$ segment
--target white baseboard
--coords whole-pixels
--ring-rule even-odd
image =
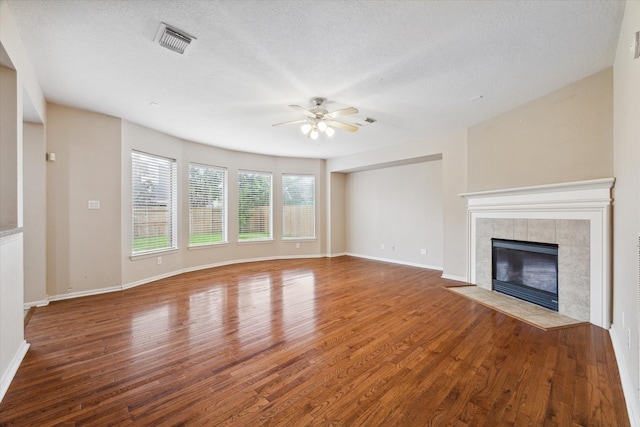
[[[377,261],[386,262],[396,264],[409,266],[440,271],[444,269],[440,266],[435,266],[424,264],[422,264],[393,259],[383,258],[351,253],[346,253],[345,255],[366,259]]]
[[[628,413],[630,423],[632,427],[640,427],[640,402],[635,398],[637,397],[630,376],[630,372],[623,356],[623,348],[624,348],[617,338],[617,334],[613,332],[614,326],[609,331],[617,363]]]
[[[345,252],[340,252],[342,253],[329,253],[324,256],[330,258],[336,257],[349,255]]]
[[[75,292],[53,296],[49,296],[47,302],[42,305],[46,305],[51,301],[63,300],[86,296],[96,295],[128,289],[184,273],[235,264],[286,259],[297,259],[331,257],[343,256],[345,255],[362,258],[385,262],[428,269],[442,271],[442,267],[415,263],[383,258],[370,257],[356,254],[345,253],[327,255],[317,254],[310,254],[290,256],[270,257],[266,257],[226,261],[216,263],[185,268],[142,279],[137,281],[118,286],[87,291]],[[25,303],[25,309],[31,307],[27,307]]]
[[[48,305],[50,301],[54,301],[63,300],[118,291],[136,287],[141,285],[181,274],[183,273],[196,271],[228,265],[244,263],[284,259],[323,258],[322,254],[309,254],[303,255],[277,257],[267,257],[247,259],[226,261],[218,263],[190,267],[161,274],[118,286],[107,288],[103,288],[87,291],[75,292],[64,294],[49,296],[47,300],[24,304],[25,310],[35,305],[42,306]]]
[[[73,292],[51,296],[49,296],[49,301],[54,301],[63,300],[81,297],[95,295],[118,291],[123,289],[119,285],[114,287],[106,288],[102,288],[93,290]]]
[[[48,300],[50,299],[44,299],[44,300],[28,302],[23,303],[23,307],[26,311],[27,310],[32,307],[43,307],[48,305],[50,301]]]
[[[30,345],[24,340],[23,340],[7,368],[0,378],[0,402],[1,402],[9,387],[20,365],[28,350]]]
[[[133,282],[127,284],[123,284],[120,289],[121,290],[129,289],[135,287],[148,283],[174,276],[190,270],[178,270],[176,271],[170,272],[155,276],[146,278]]]
[[[143,279],[138,281],[123,285],[121,289],[127,289],[173,276],[184,273],[197,271],[229,265],[254,262],[267,261],[282,259],[293,259],[316,258],[320,258],[324,256],[318,254],[314,255],[302,255],[279,257],[265,257],[248,259],[224,261],[222,262],[184,268],[179,270],[148,278]]]
[[[443,273],[441,277],[444,279],[452,280],[467,283],[469,283],[466,277],[461,276],[457,276],[445,274]]]

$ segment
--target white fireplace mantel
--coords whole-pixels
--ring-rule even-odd
[[[479,218],[539,219],[549,219],[588,220],[590,224],[590,323],[609,329],[611,322],[610,304],[611,299],[611,190],[615,181],[614,177],[594,180],[479,192],[459,194],[467,200],[468,222],[469,263],[467,280],[476,285],[476,223]]]

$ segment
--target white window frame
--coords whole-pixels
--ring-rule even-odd
[[[316,196],[315,175],[303,174],[282,174],[282,240],[312,240],[316,238]],[[292,204],[292,198],[300,198],[305,197],[300,195],[296,196],[291,188],[292,182],[288,181],[292,178],[297,178],[303,180],[310,180],[311,186],[311,199],[305,199],[312,204]],[[302,212],[297,213],[291,209],[292,205],[300,207],[307,206],[311,207],[311,214],[310,227],[294,227],[289,231],[290,227],[286,223],[295,222],[295,218],[305,214]],[[309,233],[304,233],[308,230],[312,231]]]
[[[273,174],[270,172],[266,172],[243,170],[238,170],[238,184],[237,188],[238,192],[238,242],[242,243],[248,242],[273,241]],[[248,226],[244,226],[240,223],[244,220],[248,220],[251,218],[244,215],[246,210],[243,206],[247,197],[243,197],[241,189],[243,175],[254,175],[261,176],[268,178],[269,190],[268,199],[269,203],[267,215],[268,223],[262,225],[268,235],[264,236],[258,236],[250,238],[242,238],[243,234],[248,232],[242,230]]]
[[[131,254],[135,256],[176,250],[178,246],[177,181],[177,160],[135,150],[131,151],[131,164],[132,178],[131,183],[132,195],[131,199],[132,203],[131,207],[132,211]],[[155,185],[158,192],[164,193],[167,199],[163,200],[144,203],[145,184],[149,195]],[[157,207],[166,206],[166,225],[163,225],[163,221],[158,221],[162,216],[161,211]],[[166,232],[156,234],[149,230],[153,227],[159,228],[166,227]],[[166,244],[153,243],[154,236],[163,240],[166,236]],[[146,217],[147,221],[136,221],[136,218],[143,218]],[[142,237],[139,233],[147,234],[151,232],[153,234]],[[149,239],[145,244],[141,243],[145,238]],[[140,231],[140,228],[147,228],[146,232]]]
[[[228,195],[227,194],[228,183],[227,170],[226,168],[191,162],[189,165],[189,227],[188,246],[189,248],[224,244],[228,243],[227,208]],[[194,169],[198,169],[222,174],[220,185],[222,186],[222,192],[221,199],[218,206],[209,206],[213,202],[214,192],[212,189],[195,187],[199,183],[194,183],[192,179],[192,173]],[[199,215],[196,209],[200,210],[205,209],[214,209],[219,210],[221,220],[206,224],[201,221],[195,221],[196,216],[202,218],[203,212]],[[209,239],[198,242],[193,242],[196,235],[213,235],[218,233],[198,233],[195,231],[203,231],[209,228],[216,227],[211,224],[215,224],[220,227],[220,240]],[[205,202],[207,206],[198,206]],[[206,198],[206,202],[201,199]],[[213,215],[214,211],[210,213]]]

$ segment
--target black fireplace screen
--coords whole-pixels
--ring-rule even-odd
[[[537,243],[499,239],[492,239],[493,290],[531,302],[556,311],[558,310],[558,245],[554,244]]]

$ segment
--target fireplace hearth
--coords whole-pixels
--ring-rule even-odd
[[[499,239],[492,238],[492,286],[493,290],[558,312],[558,245],[534,242]]]

